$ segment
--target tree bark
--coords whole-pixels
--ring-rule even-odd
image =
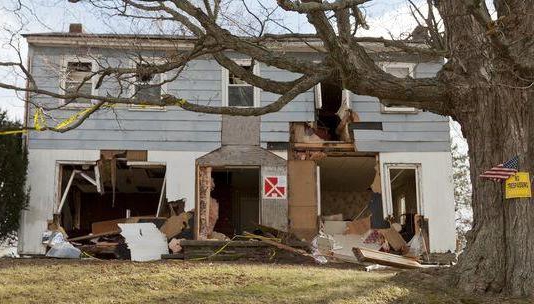
[[[467,291],[508,293],[515,296],[534,295],[534,230],[531,226],[534,221],[534,202],[530,199],[504,199],[504,184],[479,177],[484,171],[517,155],[520,160],[520,171],[532,171],[534,166],[533,157],[534,132],[529,125],[533,118],[532,106],[528,103],[533,100],[528,91],[520,88],[497,86],[487,86],[473,89],[463,96],[470,96],[459,100],[457,104],[464,104],[463,108],[457,109],[460,114],[456,117],[460,122],[469,145],[469,152],[471,167],[471,176],[473,188],[473,206],[474,218],[473,229],[468,235],[467,247],[460,257],[457,271],[456,282],[459,287]]]

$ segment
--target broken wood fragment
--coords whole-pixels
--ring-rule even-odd
[[[353,252],[358,260],[361,262],[371,262],[383,265],[392,266],[400,268],[406,268],[411,269],[418,268],[422,268],[421,264],[409,258],[404,257],[375,250],[363,248],[353,248]]]
[[[95,234],[91,234],[83,236],[71,238],[68,239],[69,242],[85,240],[96,238],[100,237],[113,235],[117,235],[121,233],[121,230],[113,230],[115,231],[111,231]]]

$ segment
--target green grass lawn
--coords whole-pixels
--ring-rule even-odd
[[[38,259],[26,260],[0,259],[0,303],[373,303],[530,303],[530,301],[467,296],[455,289],[448,289],[431,275],[415,272],[404,272],[398,275],[394,271],[369,273],[345,267],[341,268],[309,265],[248,264],[242,263],[165,261],[149,263],[138,263],[126,261],[71,261]]]

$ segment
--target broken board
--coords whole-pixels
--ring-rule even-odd
[[[118,224],[121,230],[121,234],[125,239],[131,254],[131,261],[147,261],[160,260],[163,253],[164,254],[168,254],[168,245],[166,236],[152,223],[127,223],[123,224]]]
[[[400,268],[407,268],[409,269],[422,268],[421,264],[409,258],[392,254],[382,252],[375,250],[363,248],[353,248],[353,252],[354,254],[360,262],[371,262],[383,265],[392,266]]]
[[[392,228],[387,228],[389,229],[379,229],[380,232],[384,237],[392,248],[396,251],[402,251],[406,248],[407,244],[405,240],[403,238],[396,230]]]

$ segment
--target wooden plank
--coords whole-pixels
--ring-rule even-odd
[[[289,231],[293,233],[298,237],[310,241],[313,236],[317,233],[318,227],[317,219],[318,209],[318,199],[316,165],[314,161],[308,160],[304,161],[298,160],[290,160],[288,163],[288,200],[289,210],[288,214],[290,226]]]
[[[392,266],[400,268],[407,268],[409,269],[422,268],[422,265],[416,261],[405,257],[387,253],[382,252],[375,250],[363,248],[353,248],[353,252],[360,262],[371,262],[383,265]]]
[[[325,142],[321,142],[319,143],[294,143],[294,148],[300,150],[319,150],[326,149],[335,150],[339,150],[354,151],[354,145],[351,143],[339,143]]]
[[[76,241],[86,240],[100,237],[105,236],[118,235],[122,231],[118,230],[114,230],[116,231],[110,231],[102,233],[96,234],[92,234],[84,236],[77,237],[68,239],[69,242]]]

